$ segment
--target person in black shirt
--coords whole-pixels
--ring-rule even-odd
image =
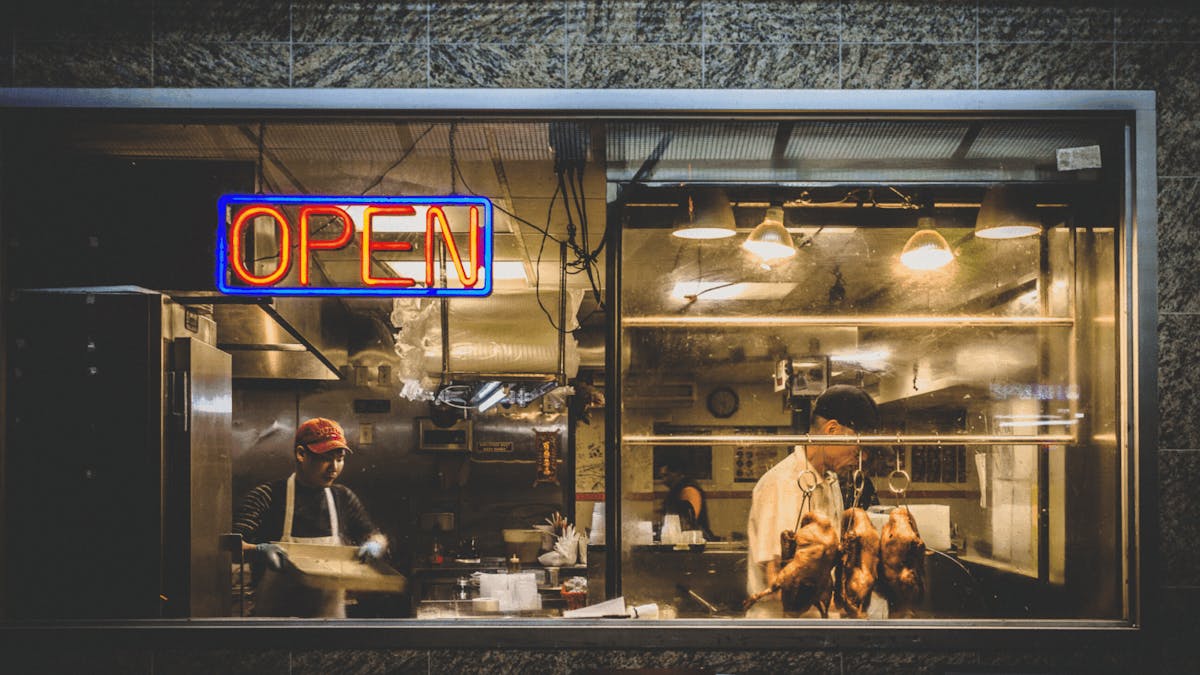
[[[252,553],[253,577],[257,582],[255,593],[255,614],[259,616],[345,617],[344,592],[309,588],[298,583],[294,576],[286,573],[287,562],[285,550],[276,542],[312,543],[332,545],[359,544],[358,556],[362,560],[383,558],[388,541],[372,522],[358,497],[348,487],[334,484],[343,469],[346,455],[350,450],[341,426],[333,420],[316,418],[303,422],[297,429],[294,442],[295,471],[290,477],[258,485],[244,497],[235,514],[233,531],[243,536],[243,550]]]
[[[706,541],[711,541],[715,538],[709,526],[708,512],[704,491],[696,481],[688,477],[684,471],[679,468],[677,460],[669,459],[659,465],[658,476],[669,491],[664,503],[664,515],[671,514],[679,515],[682,530],[701,530]]]

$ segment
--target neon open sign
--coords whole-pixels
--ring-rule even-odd
[[[223,195],[218,203],[217,287],[222,293],[241,295],[373,295],[433,297],[450,296],[486,296],[491,293],[493,261],[493,214],[491,202],[483,197],[450,196],[438,197],[286,196],[282,195]],[[314,271],[316,255],[328,255],[324,266],[354,262],[356,273],[352,282],[329,283],[326,275]]]

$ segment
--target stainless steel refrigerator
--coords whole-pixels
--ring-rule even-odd
[[[232,396],[230,356],[215,347],[215,324],[202,310],[182,307],[161,294],[129,286],[47,291],[22,291],[14,302],[9,326],[10,384],[8,399],[4,507],[7,535],[5,601],[8,618],[144,618],[168,616],[226,616],[230,614],[230,557],[220,549],[219,535],[231,529],[231,422]]]

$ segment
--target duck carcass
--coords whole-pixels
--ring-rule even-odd
[[[890,513],[888,521],[884,526],[881,533],[879,572],[881,592],[888,601],[890,614],[911,616],[924,595],[924,560],[926,547],[918,532],[916,521],[906,507],[899,507]]]
[[[845,618],[859,618],[866,615],[872,591],[875,586],[880,556],[880,535],[871,522],[866,511],[860,508],[850,508],[844,512],[842,520],[842,533],[840,549],[840,564],[836,571],[836,601]]]
[[[781,533],[782,550],[786,552],[794,543],[794,553],[789,561],[780,571],[769,588],[748,598],[743,606],[747,609],[760,599],[781,590],[781,599],[785,615],[799,614],[816,605],[822,617],[827,617],[832,593],[832,571],[839,553],[838,536],[829,519],[817,512],[808,512],[803,515],[800,529],[794,533],[789,530]]]

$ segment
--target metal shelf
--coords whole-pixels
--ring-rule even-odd
[[[622,318],[621,325],[625,328],[697,328],[720,327],[946,327],[1013,327],[1017,328],[1036,327],[1074,327],[1074,319],[1067,317],[1008,317],[986,316],[780,316],[776,315],[704,317],[661,315]]]
[[[831,435],[755,435],[751,434],[735,435],[700,435],[627,435],[622,437],[622,444],[634,446],[684,446],[739,445],[780,446],[818,444],[829,445],[901,445],[908,446],[945,445],[949,446],[964,445],[980,446],[997,445],[1056,445],[1075,444],[1077,440],[1073,434],[1016,435],[865,435],[853,436]]]

